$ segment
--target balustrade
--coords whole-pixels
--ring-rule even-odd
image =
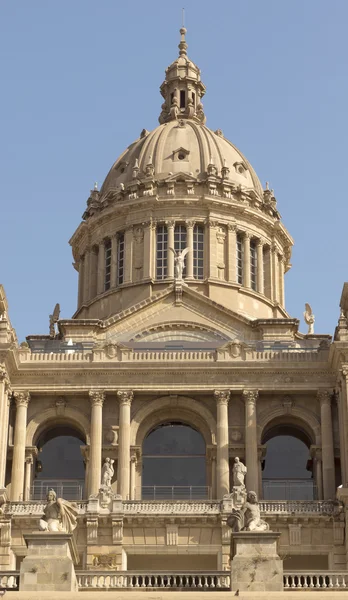
[[[3,590],[14,590],[19,588],[19,571],[1,571],[0,574],[0,589]]]
[[[348,587],[348,574],[340,572],[320,571],[298,571],[296,572],[284,572],[283,576],[285,589],[300,589],[312,589],[317,588],[324,589],[329,588],[340,589],[344,589]]]
[[[230,573],[225,571],[219,572],[199,572],[193,573],[188,571],[179,573],[173,572],[149,572],[119,571],[112,573],[109,571],[105,572],[77,571],[76,573],[79,589],[108,588],[141,588],[154,589],[158,588],[175,589],[221,589],[230,590]]]

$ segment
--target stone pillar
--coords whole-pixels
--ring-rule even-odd
[[[344,423],[345,421],[343,413],[343,395],[344,391],[343,389],[345,386],[341,379],[338,384],[338,389],[336,394],[338,411],[339,431],[340,445],[340,455],[341,477],[341,481],[343,486],[345,486],[346,478],[346,463],[345,440],[345,432]]]
[[[131,454],[130,461],[130,500],[135,500],[137,496],[136,493],[136,472],[137,460],[137,456],[135,451],[134,450]]]
[[[209,243],[208,266],[208,278],[217,278],[217,244],[216,229],[218,225],[218,221],[209,221],[208,224],[209,240],[208,245]]]
[[[98,266],[98,250],[96,246],[92,246],[90,253],[90,299],[94,299],[97,294],[97,288]]]
[[[0,364],[0,490],[5,488],[5,483],[6,465],[7,457],[8,435],[9,412],[11,389],[9,380],[4,365]]]
[[[221,500],[225,494],[229,494],[229,441],[228,418],[228,405],[230,394],[230,390],[216,390],[214,394],[217,406],[217,464],[216,468],[217,484],[217,499]]]
[[[229,282],[236,283],[237,281],[237,231],[236,224],[230,223],[228,226],[227,240],[228,250],[228,276],[227,278]]]
[[[275,244],[273,244],[271,248],[271,253],[272,275],[272,299],[275,303],[279,301],[279,292],[278,288],[279,288],[278,282],[279,284],[278,275],[278,255],[277,248]]]
[[[133,254],[133,227],[127,227],[124,234],[124,283],[128,283],[132,281],[132,276]]]
[[[279,271],[279,301],[282,307],[285,307],[285,295],[284,286],[285,264],[285,257],[283,256],[279,256],[279,265],[278,263]]]
[[[259,473],[258,472],[258,455],[257,432],[256,404],[258,396],[258,390],[243,390],[243,396],[245,404],[245,451],[247,472],[246,477],[246,486],[249,491],[254,491],[258,494],[259,493],[258,486]]]
[[[91,256],[91,252],[88,248],[85,253],[84,262],[84,289],[83,293],[84,303],[88,302],[90,298],[90,268]]]
[[[110,288],[112,289],[116,287],[117,269],[117,243],[116,234],[112,235],[110,239],[111,243],[111,263],[110,284]]]
[[[129,498],[130,484],[130,415],[131,405],[133,398],[133,391],[129,390],[119,390],[117,393],[120,405],[119,420],[119,444],[118,467],[118,492],[122,497],[125,501]]]
[[[174,278],[174,254],[168,248],[174,248],[174,235],[175,221],[166,221],[167,231],[167,249],[168,247],[167,254],[167,276],[170,280]]]
[[[263,244],[262,240],[259,240],[257,244],[257,291],[262,294],[264,294],[264,273],[263,252]]]
[[[316,446],[311,446],[310,450],[310,454],[313,460],[313,472],[316,488],[316,496],[317,500],[323,500],[323,490],[322,467],[322,449]]]
[[[78,265],[79,280],[78,281],[78,307],[80,307],[83,303],[84,297],[83,299],[84,285],[84,280],[83,282],[84,274],[84,257],[82,256],[81,255]]]
[[[98,390],[99,391],[90,390],[89,394],[91,405],[91,416],[90,439],[89,469],[88,478],[88,496],[98,493],[101,483],[102,450],[102,410],[105,398],[105,392]]]
[[[33,457],[32,455],[25,457],[25,472],[24,493],[24,501],[29,501],[31,497],[31,489],[32,475]]]
[[[336,496],[335,477],[334,455],[332,422],[331,403],[331,391],[326,390],[324,391],[318,391],[318,399],[320,404],[321,414],[321,428],[322,450],[323,485],[324,500],[334,500]]]
[[[152,279],[154,276],[154,258],[155,254],[154,249],[155,246],[154,241],[155,225],[151,221],[144,223],[144,278],[147,279]]]
[[[98,259],[98,266],[97,287],[97,291],[98,295],[103,293],[105,288],[105,244],[104,240],[99,244]]]
[[[187,246],[190,250],[186,257],[186,278],[193,278],[194,251],[193,240],[193,235],[194,221],[186,221],[187,235]]]
[[[16,404],[16,413],[14,437],[14,442],[12,466],[11,481],[11,501],[18,501],[23,500],[24,477],[25,469],[25,457],[26,437],[27,415],[27,410],[30,399],[30,395],[29,392],[15,392],[14,396]]]
[[[251,283],[250,260],[250,234],[245,231],[243,239],[243,286],[249,288],[251,287]]]

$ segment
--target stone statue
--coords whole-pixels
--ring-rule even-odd
[[[172,102],[172,104],[170,110],[170,115],[173,120],[176,120],[178,117],[180,110],[178,104],[178,99],[174,95]]]
[[[60,306],[58,302],[55,306],[54,310],[52,315],[49,315],[49,334],[51,338],[54,338],[56,334],[55,328],[55,324],[58,322],[60,314]]]
[[[171,247],[168,248],[173,252],[174,256],[174,275],[175,279],[180,280],[184,279],[183,278],[183,274],[185,258],[186,254],[190,251],[190,248],[186,247],[183,251],[179,252],[177,252]]]
[[[44,515],[42,519],[40,519],[39,526],[40,531],[60,532],[71,533],[77,527],[77,521],[78,507],[75,503],[71,503],[61,498],[57,498],[56,492],[52,489],[50,489],[47,494],[47,503],[44,509]]]
[[[245,531],[265,531],[269,530],[269,526],[266,521],[262,520],[256,492],[251,491],[247,493],[246,501],[240,510],[233,509],[227,520],[228,527],[231,527],[234,532]]]
[[[238,486],[236,487],[245,486],[244,481],[247,470],[247,467],[240,461],[239,457],[235,457],[232,471],[233,477],[233,486]]]
[[[112,477],[113,479],[114,474],[114,470],[113,463],[114,465],[114,460],[107,457],[105,460],[102,470],[101,484],[102,486],[111,487]]]
[[[305,322],[308,326],[308,334],[314,334],[314,327],[315,317],[312,311],[312,310],[311,306],[307,303],[305,305],[305,312],[303,313]]]

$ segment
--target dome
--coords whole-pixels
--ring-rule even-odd
[[[250,164],[240,151],[229,141],[225,139],[220,129],[214,132],[203,124],[197,122],[193,119],[186,119],[172,120],[159,126],[151,132],[143,131],[139,139],[129,146],[123,154],[117,159],[107,176],[101,190],[102,195],[110,191],[119,189],[133,183],[135,178],[141,179],[146,176],[148,166],[152,168],[154,178],[159,182],[179,173],[194,178],[199,182],[204,180],[212,168],[219,178],[225,173],[225,180],[245,190],[253,190],[257,195],[262,197],[263,191],[260,181]]]

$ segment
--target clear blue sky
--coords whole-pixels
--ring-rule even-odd
[[[8,295],[11,319],[21,342],[27,334],[48,333],[48,316],[56,302],[61,303],[62,318],[70,318],[76,309],[77,281],[68,240],[80,221],[89,192],[95,180],[101,184],[114,160],[144,129],[156,128],[161,102],[159,91],[166,67],[177,55],[182,2],[94,0],[2,0],[0,7],[1,91],[0,130],[0,158],[1,190],[0,279]],[[343,282],[348,278],[347,257],[347,158],[348,118],[347,38],[348,0],[229,0],[214,2],[185,0],[188,54],[200,66],[207,91],[204,103],[208,127],[221,130],[250,160],[263,183],[268,180],[274,189],[284,224],[295,239],[291,271],[286,276],[286,307],[291,316],[302,318],[305,301],[312,305],[316,318],[316,333],[334,333]]]

